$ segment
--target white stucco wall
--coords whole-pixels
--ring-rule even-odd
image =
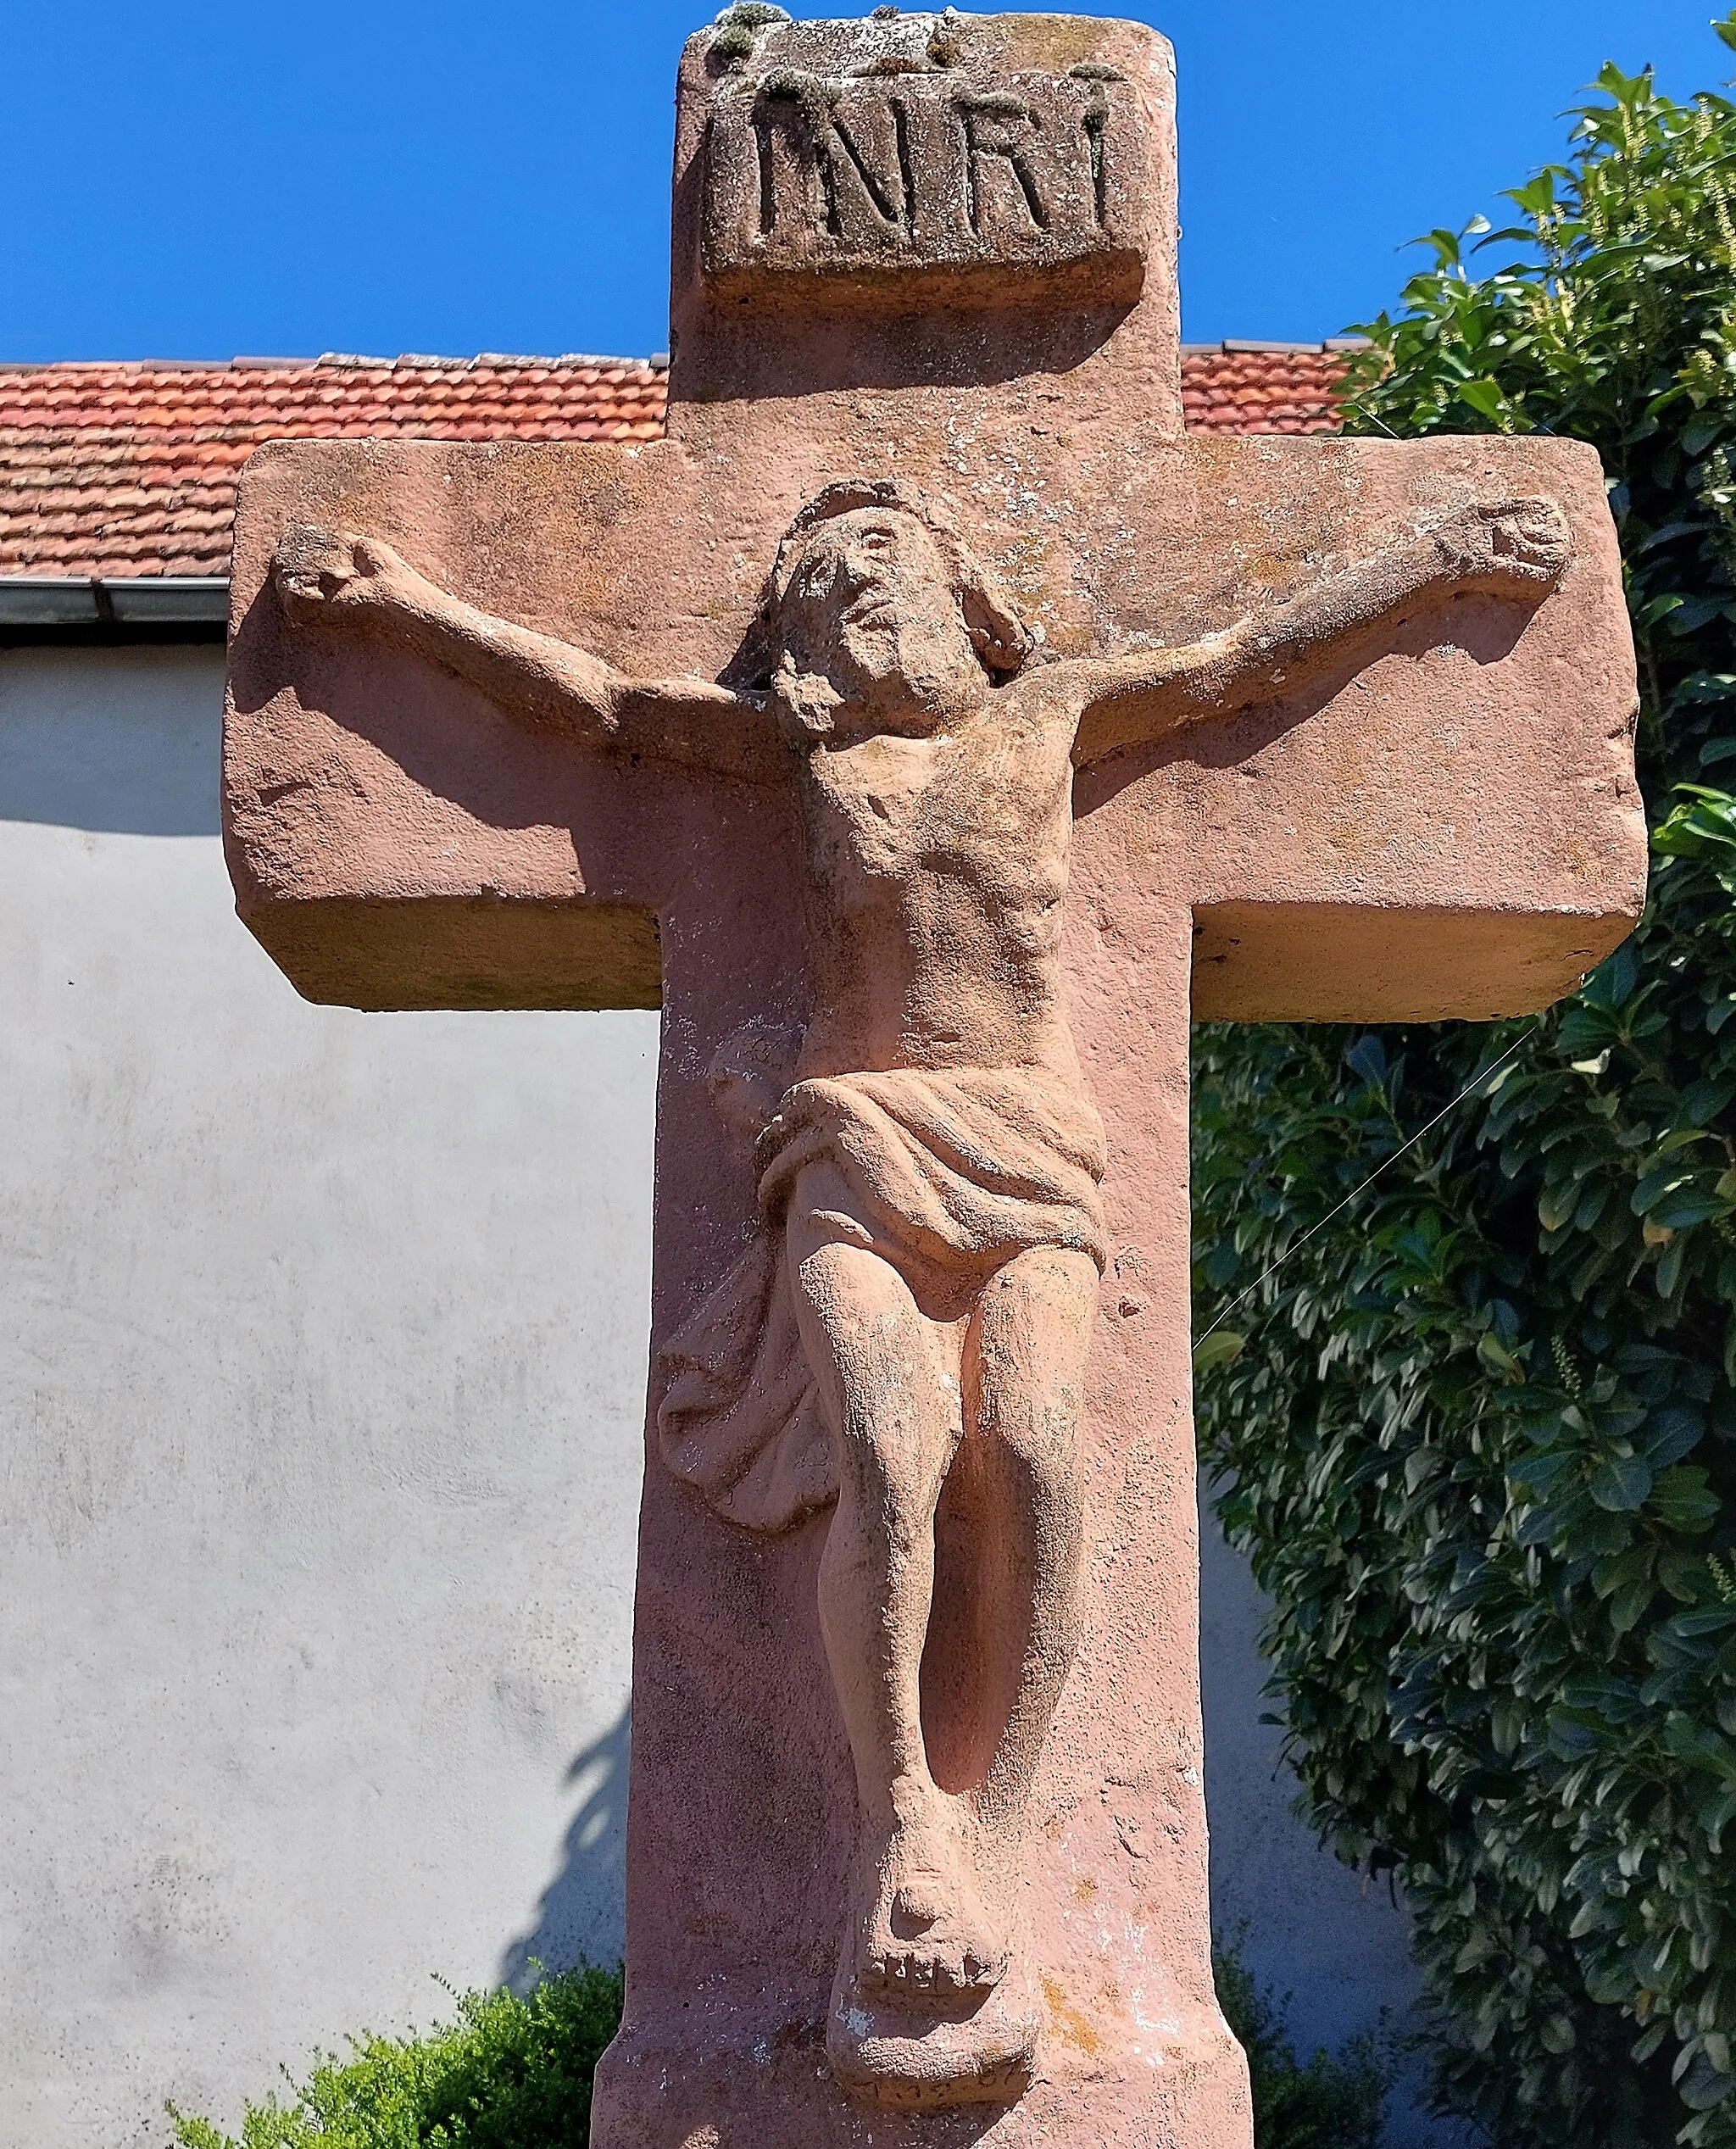
[[[197,649],[0,652],[0,2149],[134,2149],[161,2141],[164,2097],[233,2124],[241,2102],[353,2029],[426,2021],[444,2004],[431,1973],[463,1985],[618,1948],[631,1594],[646,1334],[654,1016],[364,1016],[302,1003],[234,919],[215,832],[220,652]],[[1208,1777],[1219,1926],[1249,1924],[1254,1965],[1294,1996],[1299,2037],[1334,2042],[1411,1991],[1402,1915],[1332,1862],[1293,1820],[1258,1695],[1257,1602],[1243,1565],[1210,1539],[1205,1566]]]
[[[618,1951],[625,1707],[648,1278],[648,1211],[655,1016],[364,1016],[303,1004],[234,919],[216,838],[220,651],[163,650],[0,654],[0,1473],[6,1541],[0,1607],[0,2135],[4,2149],[125,2149],[152,2138],[164,2096],[234,2118],[239,2094],[353,2027],[428,2019],[444,2002],[429,1975],[488,1982],[528,1953]]]

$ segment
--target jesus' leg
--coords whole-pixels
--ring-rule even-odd
[[[1089,1255],[1046,1247],[1020,1255],[988,1281],[971,1319],[962,1365],[978,1538],[976,1584],[986,1644],[978,1656],[984,1689],[976,1701],[985,1729],[986,1767],[973,1802],[995,1853],[1008,1868],[1016,1863],[1027,1799],[1077,1644],[1082,1538],[1081,1437],[1085,1369],[1099,1295],[1099,1273]]]
[[[920,1676],[934,1586],[934,1512],[961,1434],[958,1324],[926,1318],[899,1272],[853,1233],[842,1194],[823,1166],[809,1167],[790,1213],[788,1250],[805,1348],[820,1384],[838,1446],[840,1495],[822,1559],[819,1604],[824,1638],[857,1774],[860,1823],[854,1940],[854,1974],[864,1990],[891,2001],[962,2001],[991,1988],[1005,1965],[1006,1938],[976,1886],[969,1810],[935,1785],[923,1743]]]

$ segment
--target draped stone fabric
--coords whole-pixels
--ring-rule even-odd
[[[783,1252],[783,1228],[804,1166],[823,1161],[834,1165],[850,1194],[852,1233],[920,1285],[924,1273],[982,1280],[1022,1251],[1048,1246],[1088,1252],[1101,1271],[1107,1259],[1099,1184],[1106,1162],[1101,1121],[1079,1088],[1045,1069],[900,1070],[806,1080],[787,1089],[755,1145],[761,1222],[746,1251],[659,1354],[669,1377],[658,1420],[665,1464],[732,1523],[767,1534],[787,1530],[837,1497],[837,1484],[831,1437],[798,1332],[793,1294]]]

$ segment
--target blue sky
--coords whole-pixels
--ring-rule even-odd
[[[666,344],[667,182],[674,68],[682,36],[704,17],[693,0],[344,0],[330,8],[190,0],[0,0],[0,75],[11,92],[0,150],[0,358],[206,357],[271,354],[589,350],[642,355]],[[1186,330],[1188,337],[1321,338],[1392,302],[1406,270],[1403,242],[1433,225],[1462,222],[1561,148],[1561,112],[1607,57],[1633,70],[1650,60],[1675,94],[1720,82],[1736,64],[1710,32],[1710,0],[1567,0],[1554,8],[1433,0],[1162,0],[1127,8],[1172,36],[1181,69]]]

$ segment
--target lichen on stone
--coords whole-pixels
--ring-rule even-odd
[[[892,77],[932,72],[932,54],[926,57],[916,57],[899,53],[887,53],[848,70],[852,78]]]
[[[722,9],[715,18],[715,32],[707,48],[712,58],[728,64],[743,63],[753,55],[756,34],[762,28],[792,19],[787,11],[766,0],[735,0],[735,3]]]
[[[1031,115],[1031,107],[1025,99],[1010,92],[986,90],[969,97],[965,102],[969,109],[988,116],[1011,119],[1028,119]]]
[[[957,8],[949,5],[941,14],[928,45],[928,57],[932,65],[941,69],[955,68],[962,63],[963,49],[959,33],[962,27],[962,19]]]
[[[768,72],[760,83],[760,97],[765,100],[793,102],[799,105],[810,121],[818,123],[837,104],[844,86],[843,83],[788,67],[778,67]]]

